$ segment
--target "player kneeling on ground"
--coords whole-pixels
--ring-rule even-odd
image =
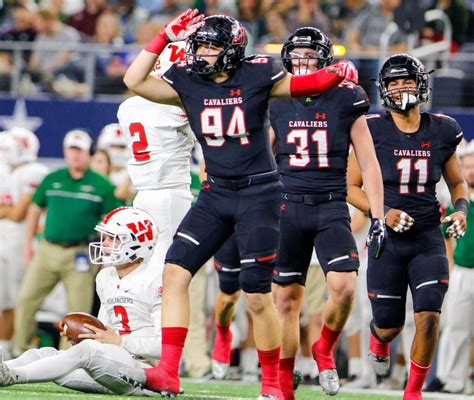
[[[105,330],[89,325],[85,325],[92,333],[78,335],[81,341],[66,351],[59,351],[51,347],[28,350],[17,358],[0,364],[0,387],[16,384],[53,381],[59,385],[84,392],[135,395],[153,395],[152,391],[139,389],[120,378],[118,372],[121,367],[146,368],[154,364],[161,353],[161,296],[162,282],[160,269],[150,267],[147,261],[152,254],[156,243],[158,230],[156,223],[149,214],[138,208],[122,207],[111,211],[95,229],[101,236],[100,242],[94,242],[89,245],[91,263],[112,265],[116,268],[105,268],[96,276],[97,290],[101,303],[99,318],[106,326]]]

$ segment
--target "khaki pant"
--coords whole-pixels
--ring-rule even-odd
[[[66,248],[50,243],[43,239],[39,244],[32,260],[28,267],[21,287],[15,315],[14,352],[18,355],[31,347],[31,341],[35,334],[37,326],[35,318],[36,313],[47,296],[59,281],[62,281],[66,289],[68,308],[69,312],[90,312],[92,306],[95,276],[97,271],[97,267],[91,267],[87,272],[79,272],[75,270],[75,257],[78,252],[87,252],[87,246],[82,246]]]

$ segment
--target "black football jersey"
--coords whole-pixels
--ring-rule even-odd
[[[338,86],[318,96],[285,100],[272,100],[270,106],[270,122],[275,133],[276,145],[276,158],[285,192],[296,193],[313,193],[318,194],[330,192],[346,194],[347,190],[346,178],[347,162],[350,140],[350,130],[354,121],[369,110],[369,100],[366,93],[360,86],[344,81]]]
[[[439,225],[441,217],[435,189],[436,183],[440,180],[445,162],[452,156],[463,136],[462,130],[456,121],[450,117],[441,115],[422,112],[420,126],[417,132],[406,134],[397,128],[389,112],[382,114],[367,115],[367,120],[381,168],[384,186],[384,202],[387,206],[405,211],[415,219],[413,229]]]
[[[270,148],[265,121],[267,115],[269,96],[274,84],[286,75],[280,64],[270,57],[262,56],[255,56],[247,59],[238,66],[229,79],[221,83],[216,83],[203,76],[186,72],[186,64],[175,64],[165,73],[163,79],[169,83],[179,94],[188,116],[191,127],[202,146],[206,167],[206,172],[211,175],[227,178],[236,178],[276,170],[276,165]]]

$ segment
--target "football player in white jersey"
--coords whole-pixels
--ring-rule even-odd
[[[100,241],[90,243],[89,248],[91,263],[113,265],[100,271],[96,279],[98,295],[101,303],[98,317],[107,327],[106,331],[86,324],[95,333],[79,335],[85,340],[65,351],[59,351],[51,347],[29,350],[16,359],[4,362],[0,367],[0,386],[6,386],[25,383],[53,381],[59,385],[84,392],[135,395],[154,395],[150,391],[137,388],[119,377],[118,371],[125,366],[136,368],[150,367],[161,355],[161,298],[162,286],[161,275],[148,261],[156,245],[158,230],[155,220],[145,211],[130,207],[121,207],[111,211],[95,228],[100,235]]]
[[[34,133],[24,128],[15,127],[1,134],[1,140],[4,153],[1,160],[9,166],[3,168],[3,173],[1,178],[2,192],[0,204],[0,304],[0,352],[4,360],[11,357],[11,339],[13,332],[13,326],[14,310],[19,290],[25,269],[21,258],[25,234],[25,227],[24,220],[35,190],[47,173],[49,169],[36,161],[40,145],[38,139]]]
[[[103,127],[97,139],[97,149],[104,150],[107,152],[110,158],[111,166],[109,177],[113,184],[118,187],[124,184],[128,180],[127,162],[131,155],[123,135],[119,124],[115,123],[111,123]]]
[[[195,136],[190,128],[186,114],[178,107],[153,103],[137,95],[126,100],[120,105],[117,115],[123,135],[132,155],[128,162],[128,170],[132,183],[138,192],[132,204],[150,213],[156,220],[160,221],[160,235],[158,239],[157,248],[151,261],[155,265],[161,269],[164,263],[164,258],[179,224],[186,214],[192,203],[190,168],[191,152],[195,142]],[[156,64],[152,75],[159,76],[164,73],[173,63],[184,60],[184,42],[176,42],[168,45]]]

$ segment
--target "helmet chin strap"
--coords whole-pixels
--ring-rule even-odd
[[[414,105],[416,104],[417,100],[416,96],[413,95],[409,93],[404,92],[403,94],[402,92],[402,101],[401,108],[402,110],[406,110],[407,108],[407,106]]]

